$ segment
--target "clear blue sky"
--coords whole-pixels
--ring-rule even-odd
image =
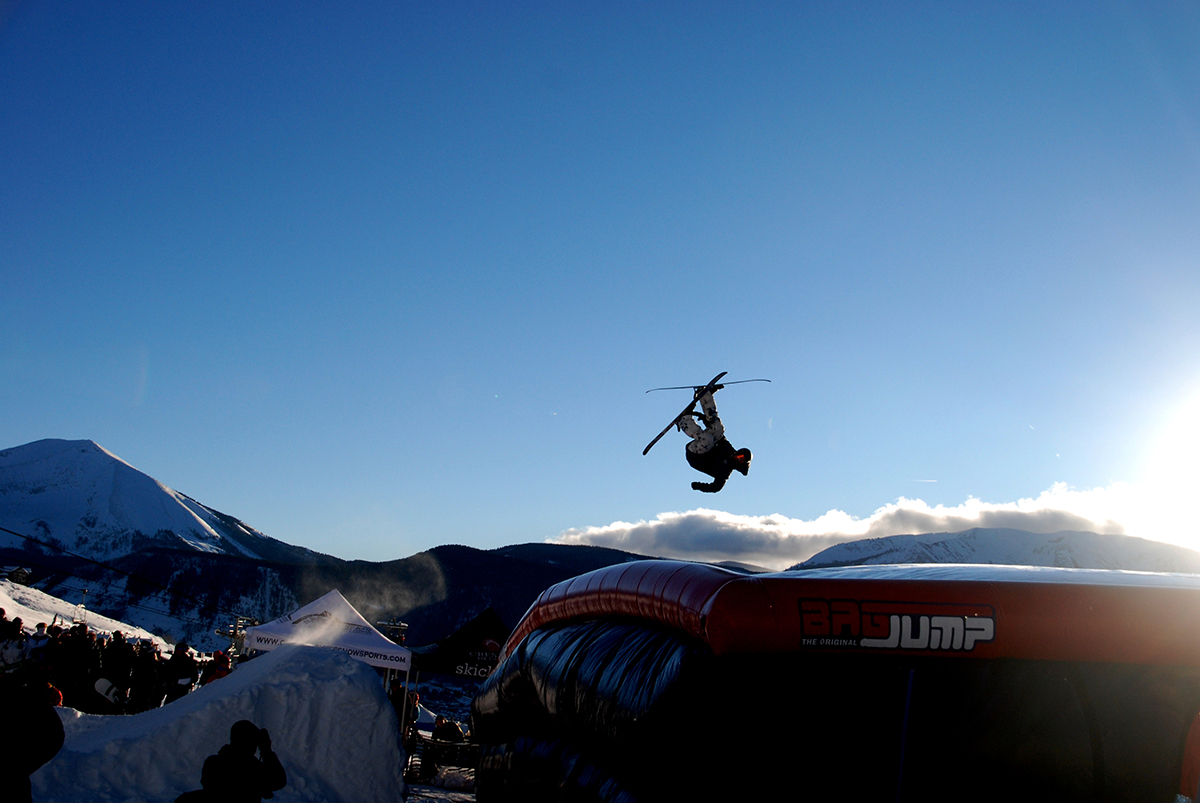
[[[271,3],[28,2],[0,4],[0,448],[44,438],[91,439],[164,483],[281,539],[348,558],[393,559],[445,542],[491,547],[704,506],[743,516],[779,515],[809,521],[834,508],[860,518],[904,496],[943,505],[1034,497],[1059,482],[1080,490],[1138,480],[1145,450],[1175,406],[1200,388],[1200,7],[1195,3]],[[770,377],[717,395],[731,441],[754,450],[754,468],[715,497],[692,492],[680,433],[671,433],[645,458],[640,450],[687,402],[687,392],[644,394],[649,387],[700,383],[724,369],[731,379]]]

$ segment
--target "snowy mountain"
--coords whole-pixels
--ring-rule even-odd
[[[1042,534],[1020,530],[975,528],[964,532],[902,535],[868,539],[833,546],[796,565],[793,569],[872,564],[929,563],[996,564],[1186,573],[1200,573],[1200,552],[1177,546],[1130,536],[1071,531]]]
[[[218,512],[156,481],[90,440],[74,441],[48,439],[0,451],[0,525],[60,548],[105,561],[151,547],[310,563],[320,558],[316,553],[271,539],[234,518]],[[15,536],[0,534],[11,543]]]
[[[397,617],[409,624],[408,643],[415,646],[441,639],[491,606],[509,626],[514,625],[541,591],[555,583],[601,567],[646,557],[622,551],[588,546],[526,544],[487,550],[447,544],[403,559],[384,562],[347,561],[284,543],[158,482],[91,441],[45,440],[0,451],[0,529],[0,559],[0,564],[32,568],[34,586],[74,605],[85,600],[90,610],[209,651],[228,642],[213,633],[241,614],[265,623],[337,588],[371,622]],[[1200,573],[1200,552],[1136,538],[1069,531],[1047,535],[1014,530],[978,529],[959,533],[894,536],[839,545],[818,554],[796,568],[874,563],[993,563]],[[729,566],[740,572],[756,572],[759,567]]]
[[[228,627],[239,614],[268,622],[336,588],[371,622],[399,616],[409,625],[409,643],[416,646],[442,638],[491,606],[509,623],[514,623],[544,588],[568,577],[641,556],[602,548],[536,544],[485,551],[463,546],[443,546],[400,560],[384,562],[347,561],[280,542],[155,480],[91,441],[45,440],[0,451],[0,529],[0,559],[0,564],[32,568],[34,586],[76,604],[86,599],[88,608],[206,650],[226,644],[213,630]]]

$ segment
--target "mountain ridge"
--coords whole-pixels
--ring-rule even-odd
[[[87,599],[88,607],[206,649],[221,645],[213,630],[230,626],[239,614],[268,622],[337,587],[371,622],[399,617],[408,623],[411,644],[442,638],[491,606],[511,627],[546,586],[593,569],[643,557],[600,547],[526,543],[487,551],[463,545],[444,545],[404,558],[381,562],[345,560],[270,538],[234,516],[214,510],[150,477],[95,442],[48,439],[0,451],[0,525],[19,536],[0,532],[0,562],[35,568],[35,587],[77,603]]]
[[[1200,573],[1200,552],[1183,547],[1131,536],[1078,531],[1062,531],[1046,534],[1008,528],[973,528],[955,533],[905,534],[866,539],[831,546],[788,570],[799,570],[830,566],[906,563],[951,563],[1008,564],[1072,568],[1118,569],[1138,571]]]
[[[46,439],[0,451],[0,506],[6,527],[29,534],[53,546],[101,559],[127,554],[135,549],[156,546],[300,562],[321,560],[321,554],[274,539],[225,514],[216,511],[150,477],[93,441]]]
[[[85,600],[90,609],[207,650],[227,644],[213,630],[227,628],[239,614],[268,622],[336,588],[371,622],[400,619],[407,623],[410,646],[442,639],[490,607],[511,627],[546,587],[597,568],[649,557],[597,546],[527,543],[485,550],[458,544],[443,545],[403,558],[380,562],[346,560],[282,542],[157,481],[94,442],[47,439],[0,451],[0,525],[19,536],[0,532],[0,563],[33,567],[35,587],[76,604]],[[1143,539],[1068,531],[1046,535],[1017,530],[975,529],[957,533],[916,534],[863,540],[831,547],[792,568],[886,562],[948,562],[1011,563],[1200,573],[1200,553]],[[761,567],[725,562],[730,570],[755,574]]]

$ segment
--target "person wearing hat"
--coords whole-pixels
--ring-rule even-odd
[[[47,625],[43,622],[39,622],[35,627],[35,631],[29,638],[29,658],[36,663],[43,663],[46,647],[49,642],[51,637],[47,631]]]
[[[212,659],[202,672],[200,679],[200,685],[203,686],[214,680],[228,676],[231,672],[231,662],[228,654],[220,649],[213,653]]]
[[[703,412],[692,412],[680,418],[678,428],[693,439],[686,446],[686,459],[693,468],[712,477],[713,483],[692,482],[691,489],[714,494],[722,489],[732,472],[736,470],[747,476],[752,455],[748,449],[735,449],[725,437],[723,425],[718,415],[712,393],[724,387],[718,384],[712,391],[704,393],[698,401]],[[704,425],[703,429],[695,419],[699,417]]]
[[[176,646],[172,655],[163,668],[163,675],[166,687],[166,704],[182,697],[191,691],[198,679],[199,671],[197,663],[190,653],[190,648],[186,642],[179,642]]]

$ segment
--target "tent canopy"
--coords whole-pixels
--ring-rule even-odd
[[[290,614],[262,625],[247,630],[245,642],[246,649],[271,650],[283,644],[299,644],[331,648],[342,651],[370,665],[405,672],[411,667],[411,652],[389,640],[365,620],[362,615],[335,589]]]

